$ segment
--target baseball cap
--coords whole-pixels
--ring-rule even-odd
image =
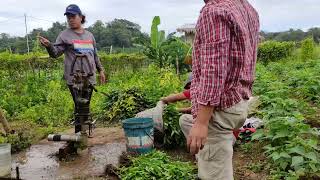
[[[74,4],[70,4],[69,7],[68,5],[64,14],[65,15],[70,14],[77,15],[77,14],[81,15],[82,13],[79,7],[80,6],[78,6]]]

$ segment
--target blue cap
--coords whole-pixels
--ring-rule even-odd
[[[74,5],[76,4],[72,4],[68,6],[67,5],[66,12],[65,11],[64,15],[71,14],[76,15],[79,14],[77,15],[82,15],[82,13],[79,7],[80,6]]]

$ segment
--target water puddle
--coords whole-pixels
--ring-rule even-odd
[[[29,180],[42,179],[65,179],[82,178],[96,176],[100,176],[104,174],[106,164],[112,164],[117,166],[119,162],[119,157],[126,149],[126,145],[123,143],[111,143],[103,145],[96,145],[82,151],[78,156],[74,157],[74,160],[66,162],[57,160],[59,159],[55,155],[59,148],[63,146],[63,143],[51,143],[53,144],[39,145],[33,145],[28,151],[19,154],[13,157],[12,167],[14,170],[16,166],[19,166],[20,172],[20,178]],[[15,177],[15,171],[12,172],[12,177]]]
[[[116,128],[110,131],[120,132],[119,135],[112,136],[110,133],[102,129],[97,134],[97,138],[93,138],[89,143],[89,147],[81,152],[70,161],[60,161],[56,155],[60,148],[64,146],[65,143],[61,142],[48,142],[45,140],[39,144],[33,145],[26,151],[12,156],[12,178],[16,178],[15,168],[19,165],[20,174],[20,178],[28,180],[55,179],[73,179],[77,178],[84,179],[95,176],[100,176],[104,175],[105,168],[107,164],[111,164],[117,166],[119,165],[119,158],[122,152],[126,151],[126,146],[123,133]],[[105,136],[107,132],[108,136]]]

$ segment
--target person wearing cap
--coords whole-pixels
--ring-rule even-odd
[[[177,94],[172,94],[166,97],[164,97],[160,100],[162,101],[166,104],[174,103],[180,101],[189,100],[190,102],[191,98],[190,90],[192,78],[192,74],[190,74],[185,84],[184,89],[185,89],[184,91]],[[187,136],[192,126],[192,122],[191,107],[186,107],[188,108],[182,108],[176,109],[180,112],[184,114],[179,118],[179,122],[181,129],[187,139]]]
[[[51,58],[57,58],[63,54],[64,54],[64,77],[72,95],[74,102],[75,100],[75,96],[72,87],[73,82],[72,69],[72,65],[78,53],[86,56],[89,63],[83,63],[83,64],[76,62],[74,68],[75,69],[79,69],[82,65],[85,73],[89,73],[91,68],[93,72],[93,76],[89,76],[89,81],[92,85],[96,85],[96,69],[99,73],[100,77],[100,82],[103,84],[106,80],[104,69],[97,55],[96,43],[93,34],[82,27],[85,22],[86,16],[84,16],[78,5],[72,4],[67,6],[66,10],[64,14],[67,18],[68,28],[60,33],[56,40],[55,44],[51,43],[48,39],[40,36],[38,37],[40,42],[47,50]],[[91,98],[92,92],[91,88],[89,94],[89,99]]]

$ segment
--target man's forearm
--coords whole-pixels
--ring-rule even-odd
[[[53,44],[51,44],[47,47],[46,48],[46,49],[50,57],[55,58],[57,58],[62,55],[63,51],[59,51],[56,47],[55,48]]]
[[[213,106],[209,106],[199,105],[199,107],[196,120],[195,124],[196,123],[200,123],[199,124],[205,125],[207,126],[208,125],[214,111],[214,107]]]
[[[178,93],[180,94],[173,94],[166,97],[161,100],[168,104],[169,103],[174,103],[178,101],[185,100],[187,99],[184,95],[183,93]]]
[[[99,58],[97,57],[95,57],[95,60],[96,68],[99,73],[104,72],[104,67],[103,67],[101,62]]]
[[[178,112],[185,113],[191,113],[192,109],[193,108],[190,107],[186,108],[180,108],[179,107]]]

